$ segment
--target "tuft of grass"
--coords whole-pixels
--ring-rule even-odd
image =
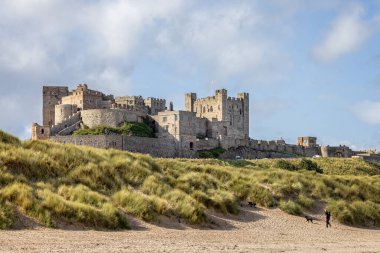
[[[190,223],[195,224],[204,222],[206,220],[205,209],[204,205],[200,203],[193,198],[182,191],[177,189],[175,189],[163,195],[163,198],[167,200],[174,208],[179,217],[183,217],[185,219]]]
[[[93,206],[86,204],[74,201],[67,200],[58,194],[54,193],[47,189],[45,189],[38,192],[39,197],[43,199],[42,205],[47,209],[57,216],[66,220],[73,223],[78,222],[92,227],[99,228],[128,228],[128,224],[126,220],[122,214],[114,207],[108,203],[104,204],[101,208],[97,208]]]
[[[2,143],[14,145],[20,145],[21,143],[21,141],[16,137],[3,131],[0,128],[0,143]]]
[[[14,218],[15,219],[12,206],[8,203],[4,201],[0,201],[0,229],[7,229],[11,228],[14,222]]]
[[[302,214],[302,210],[300,206],[295,202],[291,200],[285,201],[286,200],[281,200],[279,206],[280,209],[285,212],[292,215],[300,215]]]
[[[74,186],[61,185],[58,189],[58,194],[67,200],[87,204],[96,207],[101,208],[107,201],[108,203],[108,198],[105,196],[97,192],[91,190],[87,187],[79,184],[73,187]]]
[[[304,194],[300,194],[298,197],[297,202],[298,204],[307,209],[312,209],[314,206],[314,200],[312,198],[308,197]]]
[[[380,226],[380,205],[375,203],[371,201],[355,201],[350,204],[346,201],[342,200],[338,200],[336,201],[330,201],[327,208],[331,211],[332,214],[339,222],[350,225],[375,226]]]
[[[260,206],[269,207],[274,207],[275,205],[275,200],[273,196],[270,191],[266,188],[260,185],[256,184],[254,184],[251,189],[251,191],[249,195],[248,196],[248,200],[258,203]]]
[[[36,219],[42,224],[51,228],[53,225],[50,212],[46,211],[36,197],[35,190],[31,187],[22,183],[14,183],[7,186],[0,190],[0,199],[10,202],[17,206],[21,211],[30,216]]]
[[[146,221],[152,221],[155,217],[155,206],[153,201],[146,195],[140,192],[136,191],[132,189],[123,189],[123,190],[116,192],[112,197],[113,202],[124,210],[128,213],[138,217]]]

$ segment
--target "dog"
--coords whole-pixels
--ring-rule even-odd
[[[249,207],[257,208],[256,207],[256,203],[251,201],[248,202]]]
[[[307,222],[309,222],[313,223],[314,218],[306,215],[307,216],[304,216]]]

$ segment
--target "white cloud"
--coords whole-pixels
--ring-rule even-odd
[[[266,81],[284,77],[283,73],[289,65],[290,59],[282,50],[283,44],[279,41],[285,41],[288,37],[288,27],[286,23],[289,17],[280,15],[275,17],[261,9],[253,2],[233,2],[233,4],[214,5],[207,8],[194,8],[187,14],[185,18],[179,19],[163,28],[156,37],[156,41],[159,46],[158,49],[167,52],[170,57],[180,61],[180,66],[186,58],[192,61],[195,57],[198,69],[207,68],[207,74],[211,78],[223,82],[231,77],[244,75],[250,84],[254,80]]]
[[[380,124],[380,102],[366,101],[365,101],[355,105],[351,108],[352,112],[361,120],[366,123],[371,124]]]
[[[17,107],[8,107],[9,112],[0,114],[0,127],[9,129],[16,125],[26,125],[40,117],[40,104],[34,108],[29,107],[40,94],[42,84],[72,85],[85,82],[94,88],[110,93],[128,95],[132,72],[143,62],[155,61],[175,67],[166,74],[182,83],[187,79],[198,80],[204,76],[223,85],[234,78],[242,80],[247,84],[273,82],[285,77],[291,61],[283,43],[289,38],[291,18],[298,5],[290,6],[292,1],[283,6],[283,1],[273,2],[281,11],[273,15],[272,10],[264,8],[260,1],[213,1],[158,0],[153,2],[148,0],[134,1],[121,0],[97,1],[55,0],[2,0],[0,11],[0,80],[3,85],[12,86],[13,89],[2,89],[3,98],[15,96],[22,90],[23,98],[19,99]],[[26,124],[20,122],[20,107],[25,112],[22,119]],[[24,135],[24,129],[20,129],[18,135]],[[144,73],[150,74],[149,65]]]
[[[313,52],[313,56],[319,61],[329,61],[334,60],[344,55],[352,52],[360,48],[369,37],[371,30],[369,23],[364,20],[365,11],[361,5],[353,5],[336,19],[334,20],[324,38],[319,44],[314,47]]]

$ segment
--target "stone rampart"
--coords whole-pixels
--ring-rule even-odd
[[[82,145],[100,148],[113,148],[117,149],[122,150],[123,146],[123,136],[119,135],[69,135],[67,136],[53,136],[52,135],[51,140],[64,144],[69,144],[69,143],[77,145]]]
[[[60,123],[53,126],[52,125],[51,131],[51,135],[54,135],[66,128],[67,128],[73,125],[78,123],[80,121],[81,117],[81,112],[78,112],[72,115],[67,118],[66,118]]]
[[[81,115],[83,124],[91,128],[98,126],[107,126],[116,127],[120,126],[123,122],[141,122],[144,115],[143,113],[132,110],[122,109],[95,109],[91,110],[85,110],[81,112]]]
[[[177,157],[176,145],[175,141],[170,139],[149,138],[145,137],[127,136],[123,136],[123,149],[133,152],[137,152],[151,155],[155,157]]]

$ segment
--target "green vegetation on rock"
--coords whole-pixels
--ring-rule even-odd
[[[213,149],[207,150],[202,150],[197,152],[199,157],[202,158],[217,158],[226,151],[225,149],[221,148],[217,148]]]
[[[181,219],[185,222],[193,224],[208,222],[207,209],[213,209],[220,212],[232,214],[238,214],[240,203],[255,202],[260,206],[271,208],[278,207],[289,214],[300,215],[305,211],[326,204],[337,221],[347,224],[380,227],[380,167],[359,159],[328,158],[310,159],[275,159],[234,161],[211,159],[155,159],[145,155],[115,150],[99,149],[68,144],[63,145],[47,141],[9,141],[8,137],[0,140],[0,228],[11,228],[18,216],[15,212],[30,217],[42,225],[52,227],[56,227],[63,223],[78,224],[94,228],[123,229],[128,227],[127,214],[151,222],[161,215]],[[318,168],[323,169],[323,173],[318,173]]]
[[[73,135],[92,135],[113,134],[117,134],[133,136],[146,137],[154,137],[152,128],[147,125],[148,124],[142,123],[130,123],[126,122],[121,126],[116,128],[112,127],[104,126],[100,126],[92,128],[85,128],[77,130],[73,132]]]

